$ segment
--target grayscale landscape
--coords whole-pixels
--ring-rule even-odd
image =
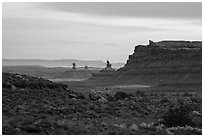
[[[202,135],[202,2],[161,3],[141,2],[101,2],[97,3],[79,2],[28,3],[24,2],[10,3],[5,2],[1,4],[3,8],[2,18],[3,22],[2,43],[2,135],[9,135]]]

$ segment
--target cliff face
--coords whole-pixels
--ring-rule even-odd
[[[115,78],[123,80],[130,81],[137,83],[149,83],[154,84],[169,83],[202,83],[202,42],[196,41],[192,42],[188,41],[164,41],[156,42],[150,41],[148,45],[140,45],[136,46],[133,54],[128,56],[130,57],[124,67],[119,69]]]

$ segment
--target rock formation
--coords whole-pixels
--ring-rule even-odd
[[[111,62],[107,61],[106,68],[102,69],[100,72],[104,73],[115,72],[116,70],[112,68],[110,63]]]
[[[166,41],[154,42],[150,40],[148,45],[140,45],[136,46],[133,54],[128,56],[130,57],[124,67],[118,70],[115,78],[120,80],[133,81],[136,83],[153,83],[157,84],[161,82],[164,83],[202,83],[202,42],[198,41]]]
[[[76,70],[76,64],[74,63],[71,64],[73,65],[72,68],[74,70]]]
[[[98,77],[99,75],[100,77],[103,76],[111,76],[115,74],[116,70],[111,67],[111,64],[108,60],[106,66],[106,67],[99,71],[101,72],[95,74],[93,75]]]
[[[88,70],[88,66],[87,65],[83,68],[86,70]]]
[[[109,61],[107,61],[107,66],[106,64],[107,68],[111,68],[111,65]]]

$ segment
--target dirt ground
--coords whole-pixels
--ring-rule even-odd
[[[56,135],[77,135],[81,134],[86,135],[96,135],[119,134],[128,135],[133,134],[137,135],[142,134],[152,134],[156,135],[161,134],[202,134],[202,99],[199,92],[150,92],[151,87],[148,92],[144,92],[148,88],[138,89],[128,89],[106,86],[96,86],[94,87],[83,85],[79,87],[75,85],[68,86],[63,84],[58,84],[42,79],[35,77],[24,76],[16,74],[3,73],[2,109],[2,134],[19,135],[25,135],[29,134],[40,135],[47,134]],[[172,124],[170,121],[172,114],[174,118],[183,119],[184,123],[175,120]],[[187,113],[182,113],[177,110],[183,110]],[[175,116],[170,112],[176,112]],[[186,118],[188,115],[190,119]]]

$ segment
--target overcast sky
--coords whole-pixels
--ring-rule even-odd
[[[3,21],[2,28],[3,52],[2,54],[3,58],[22,59],[72,59],[95,60],[102,60],[104,61],[108,59],[112,62],[126,62],[128,55],[133,53],[135,46],[139,44],[148,44],[148,40],[150,39],[154,41],[167,40],[202,40],[202,3],[137,3],[92,3],[88,2],[84,3],[61,3],[36,3],[32,2],[28,3],[10,3],[3,3]]]

